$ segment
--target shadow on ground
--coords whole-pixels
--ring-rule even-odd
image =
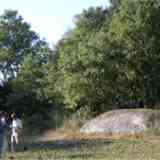
[[[77,140],[71,139],[73,140],[57,140],[51,141],[39,142],[25,143],[18,146],[17,151],[18,152],[26,151],[31,150],[33,151],[34,150],[52,150],[56,149],[61,150],[66,150],[76,148],[81,149],[90,148],[94,148],[100,146],[102,147],[103,146],[109,145],[114,142],[104,139],[95,139],[93,140],[89,139],[81,140]]]
[[[60,140],[46,141],[41,141],[19,144],[17,150],[16,148],[17,154],[17,159],[20,160],[30,160],[54,160],[52,159],[59,160],[75,160],[100,159],[104,157],[108,154],[108,150],[112,144],[114,144],[118,142],[117,140],[101,139],[83,139],[79,140],[75,139],[64,139]]]

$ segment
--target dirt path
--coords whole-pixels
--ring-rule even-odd
[[[114,135],[98,134],[84,134],[77,132],[66,131],[62,131],[48,130],[38,138],[38,141],[48,141],[65,140],[69,140],[73,141],[82,140],[99,140],[97,139],[102,140],[102,139],[109,140],[118,140],[122,139],[127,140],[140,140],[146,142],[144,143],[160,144],[160,135],[154,136],[150,136],[136,135],[132,135],[124,136],[118,135],[112,136]]]

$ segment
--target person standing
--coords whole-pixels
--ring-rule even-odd
[[[13,154],[13,156],[15,156],[16,146],[18,143],[19,145],[19,141],[21,133],[22,127],[22,123],[21,119],[19,119],[15,113],[12,113],[11,116],[12,122],[11,123],[11,127],[10,125],[11,129],[11,150]]]
[[[7,143],[6,142],[6,130],[7,126],[5,114],[3,111],[0,111],[0,160],[4,160],[4,157]]]

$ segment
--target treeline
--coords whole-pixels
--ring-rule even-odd
[[[160,4],[158,0],[111,0],[111,6],[106,8],[98,7],[94,8],[92,7],[75,16],[74,20],[75,24],[75,28],[65,33],[61,40],[55,46],[52,50],[48,44],[37,35],[16,11],[6,11],[0,18],[0,71],[1,75],[0,96],[0,108],[11,111],[13,110],[21,112],[24,116],[39,119],[38,123],[43,119],[50,118],[52,111],[58,111],[66,113],[69,111],[76,112],[80,110],[88,114],[98,114],[111,109],[128,107],[133,108],[137,107],[158,108],[160,103],[160,9]]]

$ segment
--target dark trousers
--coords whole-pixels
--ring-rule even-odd
[[[0,133],[0,159],[4,160],[2,159],[4,159],[4,156],[6,148],[6,141],[5,134],[4,133]]]

